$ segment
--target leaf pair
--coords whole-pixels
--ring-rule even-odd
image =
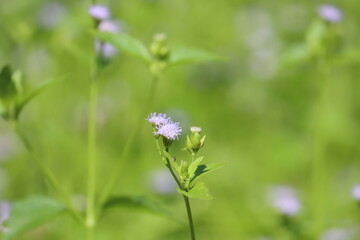
[[[35,229],[54,220],[56,218],[69,213],[66,207],[62,204],[48,197],[41,197],[33,197],[13,203],[11,208],[10,217],[6,220],[5,225],[6,230],[4,234],[4,240],[11,240],[22,234]],[[141,196],[114,196],[109,198],[109,200],[105,202],[102,208],[103,213],[123,207],[130,207],[161,215],[179,222],[182,222],[171,213],[156,202]]]
[[[203,182],[197,182],[202,176],[221,167],[225,163],[209,164],[201,164],[203,157],[199,157],[193,161],[187,166],[186,173],[186,178],[183,183],[182,189],[178,188],[177,189],[178,192],[185,195],[189,197],[201,199],[206,200],[213,199],[209,193],[207,188]],[[172,168],[176,171],[177,175],[181,178],[185,177],[180,175],[184,174],[182,167],[182,164],[177,164],[174,159],[168,152],[164,151],[164,155],[168,158]]]
[[[94,33],[98,38],[111,44],[120,50],[128,54],[140,59],[146,63],[150,63],[152,61],[152,57],[146,46],[139,40],[129,35],[123,33],[119,34],[120,33],[104,32],[98,31]],[[182,63],[201,62],[214,60],[218,60],[223,59],[216,55],[206,51],[194,48],[185,47],[185,46],[178,45],[171,48],[170,53],[170,57],[168,63],[169,66]]]

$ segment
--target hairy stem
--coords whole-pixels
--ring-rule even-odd
[[[191,209],[189,199],[187,196],[183,195],[184,200],[185,202],[187,213],[189,225],[191,237],[191,240],[195,240],[196,239],[195,235],[195,231],[192,217]]]

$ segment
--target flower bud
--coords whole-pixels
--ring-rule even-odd
[[[189,166],[187,162],[183,160],[181,160],[180,166],[180,170],[179,175],[181,182],[186,182],[186,181],[188,178],[188,168]]]
[[[199,127],[192,127],[190,128],[191,132],[191,134],[192,135],[188,136],[187,135],[186,148],[192,155],[195,155],[204,145],[206,136],[202,136],[201,133],[202,129]]]
[[[155,34],[153,38],[153,42],[152,42],[150,47],[150,51],[155,60],[160,61],[167,61],[170,53],[170,50],[166,43],[166,40],[167,38],[165,34]]]

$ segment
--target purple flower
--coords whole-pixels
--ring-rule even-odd
[[[120,28],[118,24],[116,22],[109,20],[104,20],[99,23],[98,28],[99,31],[108,32],[116,33],[120,32]]]
[[[156,112],[152,113],[145,119],[154,125],[157,126],[167,124],[169,122],[171,122],[171,120],[170,118],[165,115],[167,114],[159,113],[154,113]]]
[[[329,22],[334,23],[341,21],[342,17],[342,13],[339,9],[332,5],[328,4],[323,4],[325,5],[321,5],[318,10],[319,15],[325,20]]]
[[[155,128],[157,128],[157,132],[154,132],[154,135],[160,135],[170,140],[175,140],[179,138],[177,137],[181,134],[182,130],[178,122],[172,122],[170,119],[168,122],[162,125],[159,125]]]
[[[101,5],[94,5],[89,8],[88,13],[94,18],[100,20],[105,20],[109,18],[110,18],[110,12],[107,6]]]
[[[110,59],[114,57],[118,52],[118,49],[113,46],[112,44],[104,42],[96,41],[95,44],[95,48],[97,53],[99,53],[102,57],[106,59]]]
[[[293,188],[286,186],[279,186],[272,188],[270,194],[270,198],[273,206],[282,214],[289,216],[295,216],[301,209],[301,204],[297,196],[296,192]]]
[[[352,190],[352,195],[355,200],[360,201],[360,185],[355,185]]]

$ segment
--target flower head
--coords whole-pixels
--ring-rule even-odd
[[[167,114],[159,113],[154,113],[156,112],[152,113],[145,119],[154,125],[157,126],[166,124],[170,122],[172,122],[170,118],[165,115]]]
[[[295,216],[301,209],[301,204],[296,194],[296,192],[293,188],[286,186],[278,186],[270,190],[271,191],[270,196],[272,204],[280,213],[285,215],[288,216]]]
[[[156,127],[157,131],[153,133],[155,134],[153,135],[160,135],[164,137],[169,140],[175,140],[179,138],[177,137],[181,134],[182,130],[179,123],[177,122],[173,122],[170,120],[168,120],[168,122],[164,124],[160,125],[159,125]]]
[[[195,133],[199,133],[203,130],[199,127],[193,126],[191,128],[190,126],[190,131]]]
[[[90,7],[88,13],[94,18],[98,20],[104,20],[110,18],[110,13],[109,8],[103,5],[94,5]]]
[[[319,15],[325,20],[331,23],[335,23],[341,21],[342,17],[342,13],[339,9],[332,5],[328,4],[323,4],[325,5],[321,5],[318,10]]]

